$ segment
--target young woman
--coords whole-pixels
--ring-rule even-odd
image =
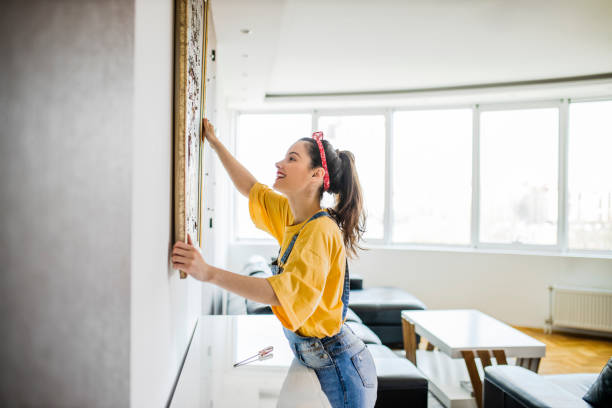
[[[302,138],[291,146],[282,160],[276,163],[277,175],[273,188],[283,195],[260,183],[230,153],[216,137],[213,126],[203,118],[203,136],[216,152],[239,192],[248,198],[251,219],[257,227],[271,234],[280,244],[279,256],[272,266],[273,275],[265,279],[240,275],[207,264],[188,236],[188,243],[176,242],[172,256],[173,266],[199,280],[212,283],[251,300],[271,305],[272,310],[281,323],[297,361],[314,370],[332,407],[374,407],[377,391],[377,378],[373,359],[366,345],[344,323],[348,304],[349,286],[347,255],[354,256],[364,229],[365,217],[363,213],[361,190],[352,153],[333,149],[320,132],[315,132],[312,138]],[[335,208],[321,209],[321,201],[324,190],[336,196]]]

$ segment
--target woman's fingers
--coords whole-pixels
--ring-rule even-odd
[[[178,248],[174,248],[172,254],[175,255],[187,256],[187,255],[191,254],[191,251],[189,249],[185,249],[177,247]]]
[[[181,241],[177,241],[174,246],[174,248],[177,248],[190,249],[192,246],[188,244]]]
[[[195,254],[191,251],[189,251],[175,250],[174,252],[173,250],[172,256],[173,258],[182,259],[190,259],[190,260],[195,258]]]

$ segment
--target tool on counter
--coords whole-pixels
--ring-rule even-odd
[[[269,346],[261,350],[256,354],[246,359],[236,363],[232,366],[237,367],[243,365],[248,364],[255,361],[261,361],[266,360],[273,357],[272,350],[273,352],[273,346]]]

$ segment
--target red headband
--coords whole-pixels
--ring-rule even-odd
[[[323,136],[323,132],[319,131],[313,133],[312,137],[316,142],[319,148],[321,159],[322,165],[325,171],[324,178],[324,191],[328,190],[330,185],[329,176],[324,148],[322,142]]]

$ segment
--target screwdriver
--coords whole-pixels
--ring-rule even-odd
[[[235,367],[247,364],[256,361],[261,361],[266,360],[273,357],[272,350],[273,352],[273,346],[269,346],[261,350],[256,354],[246,359],[241,361],[234,364],[233,367]]]

